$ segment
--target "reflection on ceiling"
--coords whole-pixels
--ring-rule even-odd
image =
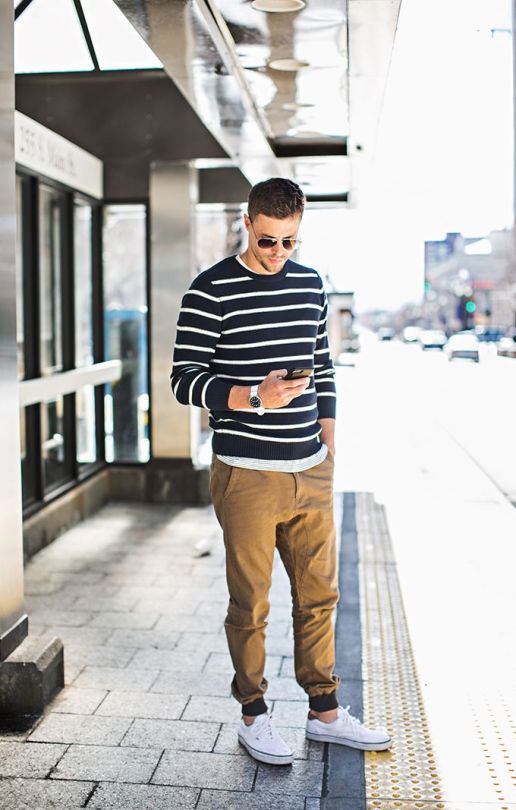
[[[230,158],[251,183],[279,173],[296,179],[313,198],[343,200],[351,192],[355,204],[366,166],[371,165],[401,0],[51,0],[24,0],[16,6],[16,72],[89,71],[162,67]]]

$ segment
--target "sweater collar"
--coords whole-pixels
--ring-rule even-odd
[[[258,273],[254,271],[242,260],[238,254],[233,257],[237,262],[244,269],[249,277],[256,281],[261,282],[270,283],[284,278],[288,272],[290,259],[287,259],[281,270],[273,274]]]

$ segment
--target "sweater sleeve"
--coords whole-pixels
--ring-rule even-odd
[[[184,405],[190,404],[212,410],[227,410],[229,394],[233,384],[215,376],[210,369],[210,363],[216,350],[216,345],[220,338],[222,319],[220,299],[209,292],[201,274],[193,282],[183,298],[177,325],[176,340],[174,347],[172,371],[170,376],[172,391],[177,400]]]
[[[317,395],[317,402],[319,418],[335,418],[336,412],[336,398],[335,371],[329,349],[327,326],[328,304],[325,292],[321,290],[321,296],[323,307],[320,318],[315,348],[314,378]]]

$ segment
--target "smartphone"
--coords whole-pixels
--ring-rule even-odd
[[[282,379],[287,380],[292,380],[311,376],[313,369],[293,368],[295,369],[289,369],[287,375]]]

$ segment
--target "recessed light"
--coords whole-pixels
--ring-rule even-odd
[[[268,65],[271,69],[288,72],[297,71],[302,69],[308,67],[310,63],[303,60],[299,60],[295,58],[286,58],[282,59],[271,60]]]
[[[300,10],[305,7],[306,3],[302,0],[254,0],[251,4],[252,7],[257,10],[267,12],[286,13]]]
[[[282,109],[290,111],[296,111],[300,109],[311,108],[317,106],[313,103],[291,102],[286,103],[282,104]]]
[[[329,137],[323,133],[319,132],[320,131],[301,130],[293,128],[287,131],[287,135],[291,137],[299,138],[303,138],[318,140]]]

